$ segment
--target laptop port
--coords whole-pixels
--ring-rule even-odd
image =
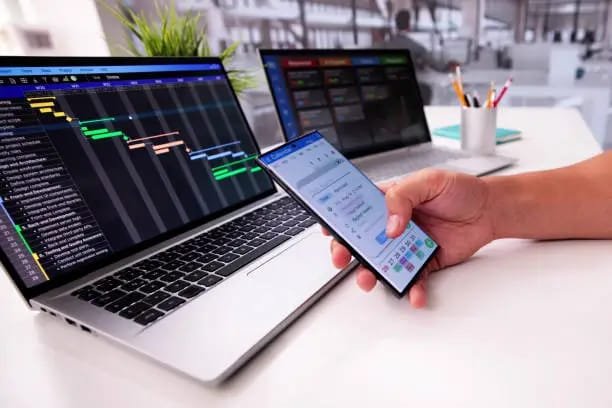
[[[42,307],[39,309],[43,312],[47,312],[47,309],[43,307]]]
[[[55,312],[51,311],[49,311],[50,314],[55,317],[57,316]]]
[[[65,321],[69,324],[75,326],[76,326],[76,322],[68,318],[65,318]]]
[[[88,327],[81,325],[80,324],[80,328],[84,331],[88,333],[91,333],[92,332],[91,329],[88,328]]]

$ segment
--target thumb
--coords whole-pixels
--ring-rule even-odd
[[[385,198],[389,215],[386,232],[390,238],[394,238],[398,236],[405,230],[408,223],[412,217],[413,209],[418,206],[437,197],[445,188],[448,182],[451,178],[449,172],[436,169],[426,169],[417,172],[406,177],[391,187],[386,191]]]

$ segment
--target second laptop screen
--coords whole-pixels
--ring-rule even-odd
[[[281,51],[277,55],[273,52],[263,52],[263,60],[286,138],[291,140],[311,130],[319,130],[327,140],[347,156],[353,157],[425,142],[430,140],[417,83],[409,56],[404,52],[382,52],[370,55],[352,51],[309,55],[301,50],[294,53]]]

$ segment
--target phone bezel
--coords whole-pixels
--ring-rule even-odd
[[[422,266],[401,292],[388,281],[386,277],[375,268],[350,244],[335,230],[306,202],[296,193],[292,187],[288,185],[273,171],[269,167],[261,158],[295,143],[304,138],[316,133],[320,135],[324,139],[321,133],[317,131],[312,131],[290,141],[276,147],[259,156],[256,160],[261,167],[294,199],[304,207],[323,227],[327,229],[334,238],[348,249],[351,253],[361,264],[374,273],[378,280],[383,282],[398,298],[404,297],[416,282],[418,282],[424,269],[436,254],[440,247],[438,243],[434,241],[436,243],[436,247],[425,260]],[[364,173],[351,162],[354,169],[365,176],[368,181],[378,189],[378,188]],[[430,239],[434,240],[429,233],[421,228],[427,235]],[[344,158],[350,162],[341,152],[337,152]]]

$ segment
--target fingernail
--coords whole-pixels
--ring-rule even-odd
[[[388,218],[386,230],[387,235],[394,234],[397,229],[399,228],[400,222],[400,218],[397,214],[393,214],[388,217]]]

